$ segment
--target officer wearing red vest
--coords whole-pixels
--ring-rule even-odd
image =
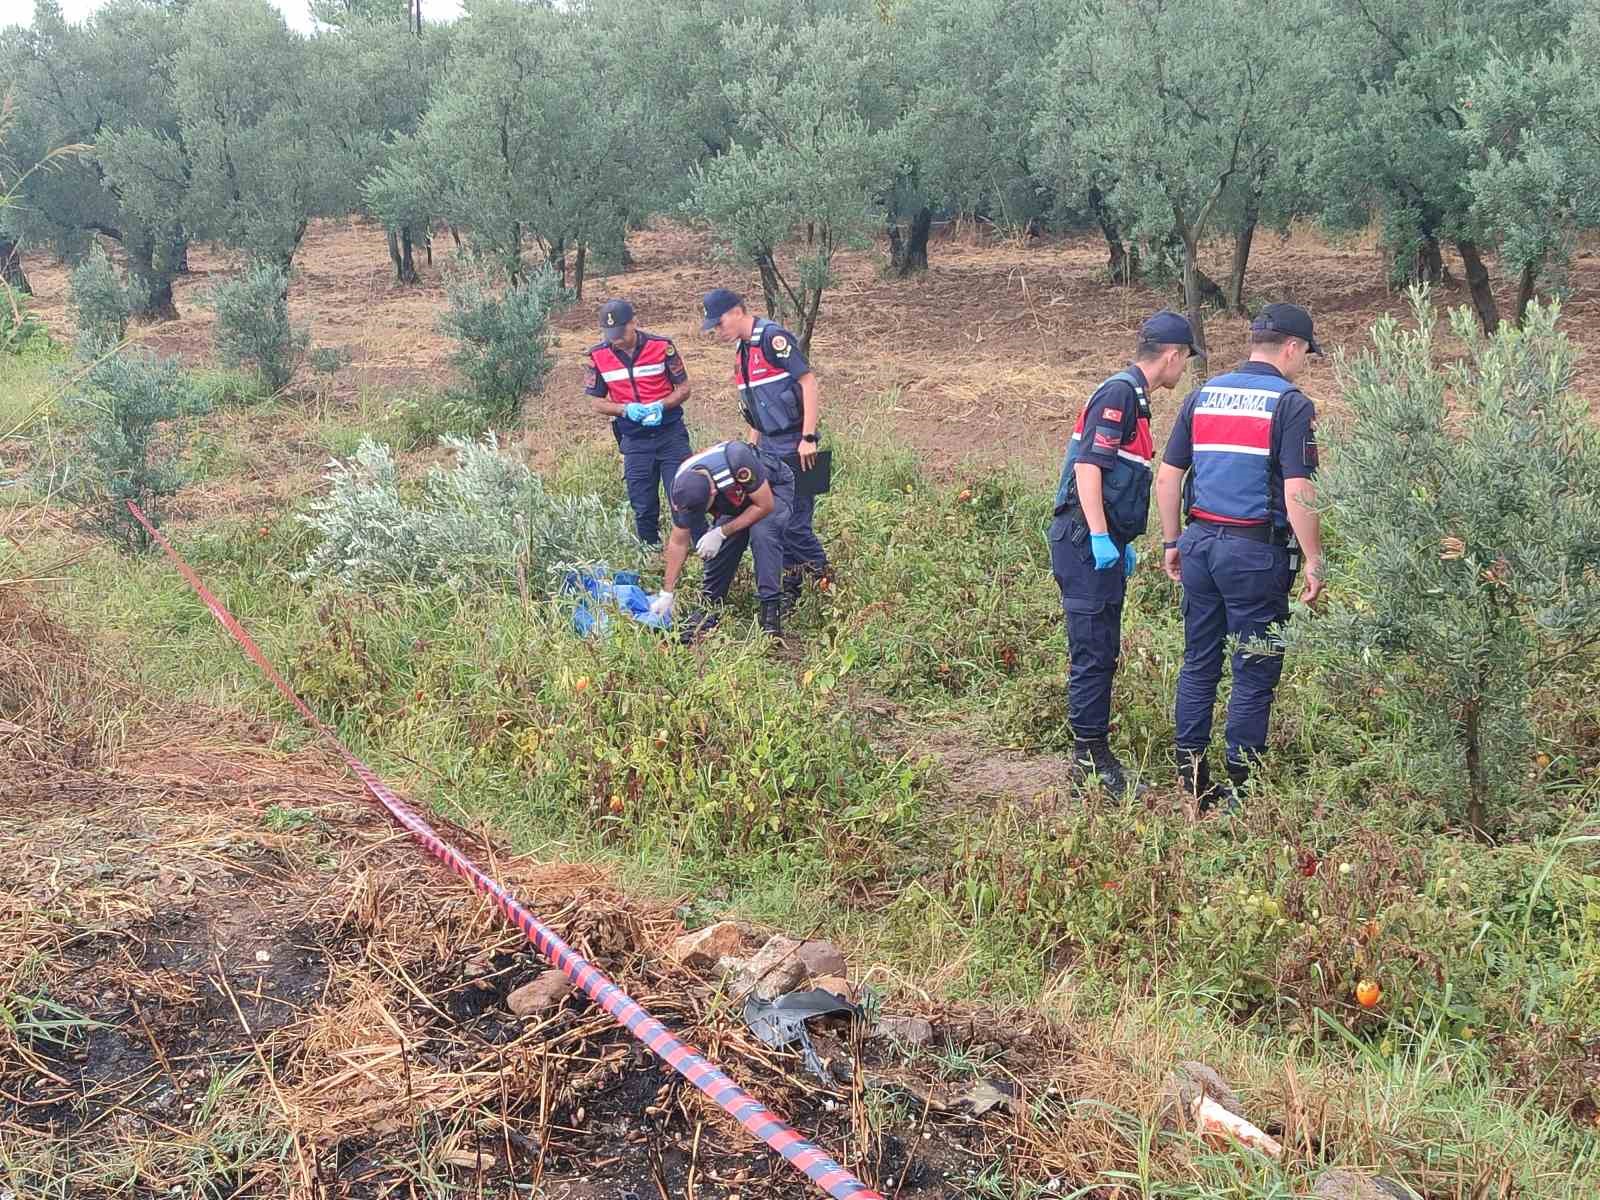
[[[1081,782],[1095,775],[1109,791],[1120,796],[1128,790],[1128,779],[1108,740],[1113,678],[1119,661],[1125,582],[1138,561],[1133,543],[1147,528],[1153,454],[1149,392],[1174,387],[1194,352],[1191,323],[1179,314],[1163,310],[1145,321],[1139,331],[1133,363],[1097,387],[1079,417],[1066,452],[1049,536],[1053,573],[1061,592],[1069,649],[1069,714],[1075,742],[1071,777]]]
[[[714,605],[723,602],[748,544],[754,560],[761,629],[775,636],[781,636],[780,592],[786,527],[793,502],[793,475],[790,468],[753,445],[737,441],[719,443],[684,461],[670,488],[673,529],[666,551],[664,586],[650,607],[656,615],[671,616],[677,580],[692,544],[705,563],[703,596]],[[713,526],[700,536],[692,530],[710,514]],[[712,619],[690,625],[689,637],[711,625]]]
[[[818,387],[816,377],[792,332],[747,310],[741,297],[727,289],[715,289],[704,296],[702,332],[716,331],[721,338],[737,345],[733,378],[743,416],[751,432],[749,439],[774,459],[796,454],[802,470],[811,467],[818,450]],[[784,562],[784,601],[787,608],[799,597],[802,575],[809,574],[824,580],[830,577],[827,555],[813,528],[815,496],[796,494],[788,525]]]
[[[1177,760],[1182,787],[1206,810],[1223,798],[1230,811],[1237,808],[1253,765],[1265,751],[1272,700],[1283,669],[1279,628],[1286,619],[1301,552],[1305,558],[1304,604],[1313,605],[1323,591],[1321,534],[1312,481],[1317,464],[1314,403],[1293,384],[1311,354],[1321,354],[1307,310],[1282,302],[1266,306],[1251,324],[1249,359],[1234,370],[1210,379],[1184,401],[1166,446],[1156,485],[1164,541],[1166,574],[1184,587],[1185,652],[1176,697]],[[1207,757],[1225,646],[1229,637],[1238,637],[1226,731],[1227,790],[1212,788]],[[1180,508],[1189,521],[1180,537]]]
[[[624,460],[624,477],[640,540],[650,546],[659,546],[660,489],[668,488],[691,449],[681,407],[690,394],[686,371],[671,339],[638,329],[632,305],[621,299],[606,302],[599,311],[603,340],[587,352],[586,393],[593,398],[593,411],[613,418],[612,427]]]

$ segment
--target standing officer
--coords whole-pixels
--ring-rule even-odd
[[[1074,742],[1072,778],[1080,783],[1097,774],[1110,793],[1127,793],[1128,779],[1108,743],[1113,677],[1119,661],[1124,590],[1138,560],[1132,542],[1147,529],[1153,453],[1148,392],[1175,386],[1194,351],[1191,323],[1183,316],[1165,310],[1146,319],[1139,331],[1133,364],[1098,386],[1081,413],[1066,452],[1049,537],[1053,573],[1061,591],[1070,657],[1069,700]]]
[[[704,296],[702,332],[716,330],[719,338],[736,344],[734,380],[743,416],[751,431],[749,439],[775,458],[796,454],[802,470],[810,469],[818,450],[818,387],[816,377],[792,332],[747,310],[741,297],[727,289],[715,289]],[[788,527],[784,564],[784,596],[786,608],[799,598],[802,576],[809,573],[822,581],[832,580],[826,553],[813,528],[815,496],[796,494]]]
[[[603,340],[587,352],[586,391],[596,412],[613,418],[612,427],[624,460],[624,477],[639,539],[649,546],[659,546],[660,489],[668,487],[691,450],[681,406],[691,394],[686,371],[671,339],[638,329],[632,304],[619,298],[608,302],[599,309]],[[703,522],[693,532],[703,532]]]
[[[673,529],[666,549],[664,587],[650,606],[653,614],[671,615],[676,584],[692,543],[705,564],[703,596],[716,605],[724,600],[747,544],[754,558],[760,629],[781,638],[781,585],[786,531],[793,503],[794,480],[791,468],[745,442],[721,442],[689,458],[679,469],[670,489]],[[698,537],[693,531],[710,513],[714,526]]]
[[[1234,370],[1211,379],[1184,401],[1167,444],[1157,482],[1157,501],[1163,530],[1166,574],[1184,587],[1185,652],[1176,697],[1177,760],[1182,786],[1205,809],[1220,797],[1211,785],[1207,755],[1226,639],[1236,635],[1240,644],[1233,656],[1233,688],[1227,712],[1226,753],[1229,810],[1236,808],[1254,764],[1265,752],[1271,704],[1282,670],[1280,625],[1286,620],[1300,552],[1305,554],[1304,604],[1313,605],[1323,590],[1320,526],[1312,480],[1317,464],[1314,404],[1293,384],[1311,354],[1321,354],[1308,311],[1284,302],[1266,306],[1251,324],[1249,359]],[[1180,505],[1190,524],[1179,537]],[[1262,652],[1261,641],[1278,644]]]

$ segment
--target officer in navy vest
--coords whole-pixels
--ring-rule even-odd
[[[715,289],[704,296],[702,332],[716,331],[723,340],[736,344],[733,378],[743,417],[750,429],[749,440],[777,458],[796,457],[802,470],[810,468],[819,448],[817,378],[794,334],[776,323],[748,311],[741,297],[728,289]],[[796,494],[788,526],[784,568],[784,606],[787,610],[799,597],[803,578],[809,575],[826,584],[832,581],[827,555],[813,528],[815,496]]]
[[[781,637],[781,583],[786,528],[793,502],[794,480],[791,468],[747,443],[734,441],[719,443],[688,458],[679,469],[670,490],[673,530],[666,549],[664,586],[651,607],[659,615],[671,615],[677,581],[691,545],[705,562],[703,596],[714,605],[723,603],[747,544],[754,560],[761,629]],[[697,538],[691,531],[709,516],[714,524]],[[689,637],[712,623],[703,619],[690,627]]]
[[[612,429],[624,459],[624,477],[639,539],[647,545],[659,546],[660,491],[668,487],[691,449],[681,407],[691,393],[686,371],[672,340],[638,328],[631,303],[620,299],[607,302],[600,309],[601,342],[586,351],[586,389],[595,412],[612,417]]]
[[[1238,808],[1252,768],[1265,752],[1271,704],[1282,672],[1281,626],[1289,614],[1289,599],[1303,554],[1306,580],[1301,601],[1313,605],[1323,591],[1321,535],[1313,482],[1317,461],[1314,404],[1294,383],[1311,354],[1321,354],[1309,313],[1298,305],[1268,304],[1251,324],[1249,359],[1234,370],[1211,379],[1185,400],[1169,437],[1157,479],[1157,502],[1163,529],[1166,573],[1183,587],[1185,651],[1176,697],[1177,762],[1182,786],[1203,812],[1222,800],[1231,812]],[[1207,756],[1226,643],[1237,636],[1225,738],[1228,786],[1212,787]],[[1180,511],[1189,523],[1180,536]]]
[[[1161,311],[1142,323],[1132,365],[1099,385],[1080,414],[1065,455],[1049,537],[1053,572],[1061,593],[1069,652],[1069,716],[1074,735],[1072,778],[1081,783],[1095,776],[1113,794],[1125,794],[1130,783],[1108,740],[1113,678],[1119,661],[1122,613],[1127,579],[1138,561],[1133,543],[1147,528],[1153,457],[1149,392],[1172,388],[1182,376],[1194,351],[1191,323],[1175,312]]]

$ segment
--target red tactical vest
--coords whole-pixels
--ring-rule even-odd
[[[595,368],[607,385],[608,399],[620,404],[635,402],[647,404],[665,399],[674,389],[667,370],[668,349],[672,344],[669,339],[641,332],[635,356],[630,364],[609,344],[603,343],[592,348],[589,353]]]

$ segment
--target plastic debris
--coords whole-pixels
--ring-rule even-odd
[[[1244,1118],[1229,1111],[1210,1097],[1202,1094],[1194,1103],[1191,1114],[1196,1130],[1203,1139],[1213,1144],[1226,1144],[1234,1141],[1275,1158],[1282,1154],[1281,1144]]]
[[[604,563],[592,568],[572,570],[566,573],[562,589],[564,595],[579,595],[573,616],[574,628],[580,636],[587,637],[595,633],[603,634],[609,625],[612,611],[651,628],[669,629],[672,623],[670,616],[658,616],[649,611],[654,596],[638,586],[639,574],[632,571],[610,572]]]
[[[753,995],[747,1000],[744,1011],[745,1021],[756,1037],[769,1047],[782,1050],[798,1042],[807,1069],[821,1081],[831,1085],[834,1081],[812,1043],[804,1022],[814,1017],[845,1014],[860,1020],[864,1016],[859,1005],[845,1002],[829,991],[815,988],[785,994],[769,1000]]]

